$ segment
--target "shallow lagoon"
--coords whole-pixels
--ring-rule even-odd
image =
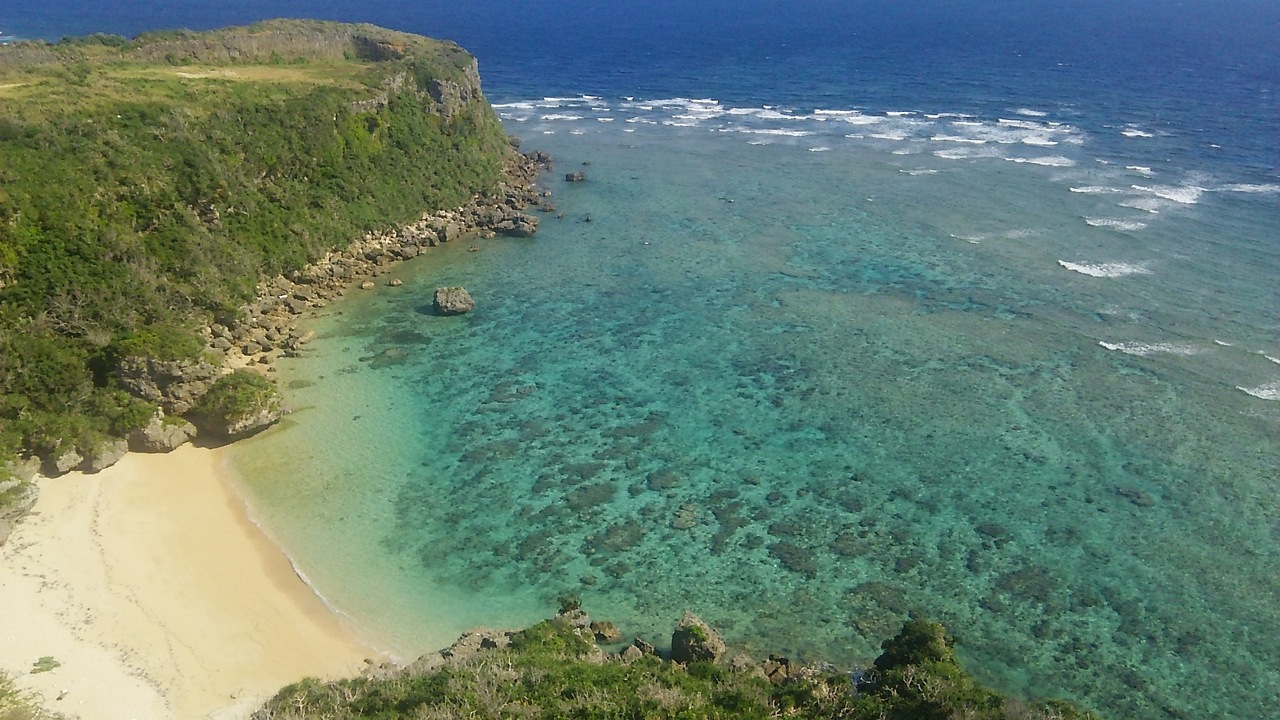
[[[328,600],[407,657],[445,644],[470,625],[526,624],[553,611],[558,594],[576,591],[593,613],[659,642],[686,607],[748,649],[849,663],[866,662],[909,612],[922,612],[954,628],[967,661],[987,680],[1010,691],[1072,697],[1113,717],[1249,717],[1280,693],[1276,470],[1279,465],[1275,307],[1274,190],[1144,166],[1142,145],[1129,157],[1100,157],[1088,134],[1047,151],[1030,144],[965,155],[934,126],[872,139],[754,115],[746,128],[812,129],[812,135],[715,131],[714,123],[739,122],[731,112],[684,127],[662,123],[661,113],[588,98],[526,113],[523,103],[502,109],[513,129],[561,160],[545,184],[564,219],[546,213],[537,238],[454,244],[401,268],[405,286],[352,295],[314,322],[320,336],[305,356],[279,368],[296,412],[285,426],[237,448],[235,457],[263,519]],[[465,284],[479,304],[473,315],[443,319],[428,312],[435,286]],[[588,183],[568,185],[557,178],[585,161]],[[608,112],[655,119],[654,123],[598,122]]]

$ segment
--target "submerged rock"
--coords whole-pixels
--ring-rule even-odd
[[[475,303],[464,287],[442,287],[435,290],[433,305],[437,312],[444,315],[458,315],[468,313],[474,309]]]
[[[726,645],[721,636],[705,622],[691,612],[686,611],[673,632],[671,643],[671,659],[676,662],[685,663],[702,661],[715,662],[726,652]]]

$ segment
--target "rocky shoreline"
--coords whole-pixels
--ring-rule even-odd
[[[439,245],[473,238],[532,237],[537,231],[539,218],[525,211],[535,204],[549,210],[548,193],[534,186],[541,171],[550,168],[551,157],[542,152],[517,154],[507,171],[507,179],[493,197],[476,197],[464,207],[423,214],[417,222],[379,233],[367,233],[344,250],[331,252],[313,264],[259,284],[256,300],[241,308],[239,317],[222,319],[200,329],[209,350],[223,354],[226,367],[261,367],[267,370],[279,357],[294,356],[311,337],[297,328],[307,310],[322,308],[354,288],[374,289],[374,279],[389,274],[397,263],[412,259]]]
[[[344,249],[331,252],[310,265],[259,283],[256,299],[241,307],[235,316],[218,318],[197,330],[205,344],[206,358],[169,360],[137,356],[122,358],[115,377],[131,395],[157,405],[158,411],[145,428],[94,448],[69,447],[55,457],[27,459],[9,464],[10,471],[25,488],[39,472],[52,477],[76,470],[94,474],[114,464],[128,452],[168,452],[199,437],[219,444],[252,434],[278,421],[288,411],[274,394],[230,423],[200,416],[200,403],[219,382],[238,372],[269,376],[277,359],[297,356],[312,334],[299,329],[306,312],[325,307],[353,289],[374,289],[375,279],[388,275],[397,264],[415,258],[444,243],[501,236],[527,238],[536,234],[540,218],[527,212],[532,206],[551,213],[550,192],[535,187],[540,174],[551,167],[551,157],[543,152],[519,153],[519,139],[512,138],[513,153],[502,184],[494,195],[474,197],[466,206],[424,214],[416,222],[380,232],[368,232]],[[35,498],[33,494],[8,505],[0,529],[11,526]]]

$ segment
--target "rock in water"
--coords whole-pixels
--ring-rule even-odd
[[[434,296],[434,307],[437,312],[443,315],[458,315],[467,313],[474,309],[475,303],[464,287],[443,287],[436,289]]]
[[[685,663],[702,661],[715,662],[726,652],[726,645],[720,635],[696,615],[686,611],[673,632],[671,644],[671,657],[674,662]]]

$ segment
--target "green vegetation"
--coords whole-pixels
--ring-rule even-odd
[[[21,451],[48,455],[69,447],[90,448],[142,424],[153,412],[118,389],[113,373],[120,357],[136,354],[168,359],[197,357],[203,348],[194,328],[235,313],[263,278],[301,266],[369,230],[409,221],[424,211],[455,206],[496,187],[509,147],[497,118],[480,94],[472,58],[455,45],[378,28],[305,21],[273,22],[200,34],[182,31],[148,34],[132,40],[100,34],[53,44],[34,42],[0,47],[0,459]]]
[[[961,718],[977,720],[1095,720],[1093,715],[1056,701],[1028,703],[1010,700],[982,687],[961,670],[941,625],[917,620],[907,623],[900,635],[884,644],[884,652],[866,681],[856,685],[847,673],[810,671],[793,673],[786,679],[772,682],[757,671],[699,662],[683,666],[648,655],[627,663],[603,656],[588,632],[576,630],[563,620],[551,620],[514,635],[508,648],[485,651],[426,673],[403,672],[386,679],[361,678],[328,683],[309,680],[285,688],[254,717],[260,720],[313,719],[488,718],[511,717],[544,718],[846,718],[852,720],[923,720]]]
[[[270,381],[257,373],[247,370],[237,370],[219,379],[201,399],[193,411],[194,415],[225,425],[265,410],[275,410],[280,402]]]
[[[33,698],[17,689],[10,678],[0,673],[0,720],[50,720],[58,716],[54,715],[43,710]]]
[[[33,665],[29,673],[34,674],[49,672],[59,667],[60,663],[52,656],[41,656]]]

